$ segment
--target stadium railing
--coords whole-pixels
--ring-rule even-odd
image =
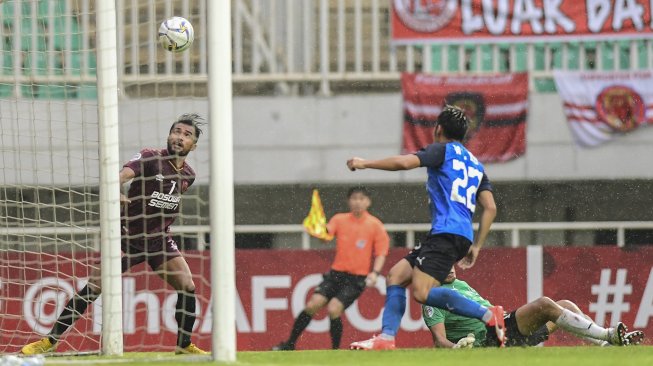
[[[394,89],[402,71],[413,71],[447,73],[529,71],[532,89],[545,92],[555,90],[551,78],[553,69],[594,70],[653,69],[653,40],[612,41],[455,45],[392,45],[390,41],[390,2],[382,0],[308,0],[302,1],[232,0],[233,22],[233,81],[237,84],[274,84],[277,91],[290,91],[293,85],[311,83],[316,84],[322,94],[329,94],[333,83],[395,82]],[[11,85],[30,82],[46,85],[35,97],[71,96],[55,86],[90,85],[95,81],[95,22],[92,2],[81,0],[6,0],[0,6],[2,48],[0,94],[32,95],[35,91]],[[198,0],[179,2],[117,0],[119,54],[121,91],[129,92],[129,86],[163,83],[206,83],[207,77],[206,12],[207,0]],[[191,51],[174,56],[158,47],[156,36],[159,23],[168,14],[185,15],[195,27],[196,39]],[[76,93],[79,98],[93,98],[94,90]],[[46,51],[44,60],[29,56],[35,51]]]
[[[500,222],[492,225],[492,232],[500,231],[509,233],[510,241],[506,244],[513,248],[529,245],[522,242],[520,233],[530,231],[581,231],[612,230],[616,231],[616,245],[623,248],[626,243],[626,230],[653,230],[653,221],[592,221],[590,222]],[[36,238],[49,237],[54,238],[65,235],[82,235],[88,237],[88,243],[96,246],[99,251],[99,227],[90,227],[84,228],[71,226],[67,227],[61,226],[57,227],[0,227],[0,237],[4,238],[3,242],[7,245],[18,241],[7,240],[9,237]],[[274,234],[287,233],[301,235],[301,248],[305,250],[310,249],[310,237],[304,230],[303,226],[299,224],[289,224],[285,225],[235,225],[235,234]],[[401,224],[388,223],[384,225],[389,233],[404,233],[406,237],[406,247],[413,248],[416,242],[416,235],[427,232],[431,225],[427,223]],[[175,235],[193,236],[199,250],[208,250],[207,235],[210,231],[210,225],[182,225],[171,227],[171,232]],[[29,241],[25,241],[24,248],[29,250]]]

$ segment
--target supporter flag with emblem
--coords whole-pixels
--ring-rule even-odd
[[[318,190],[314,189],[312,194],[310,211],[306,218],[303,221],[303,226],[310,235],[323,240],[329,240],[333,239],[333,235],[329,234],[326,227],[327,221],[319,194]]]
[[[524,154],[526,149],[526,123],[528,107],[528,73],[514,73],[490,75],[448,76],[408,73],[404,73],[401,78],[402,86],[404,119],[403,132],[403,153],[412,153],[433,142],[433,130],[440,112],[446,104],[462,107],[469,118],[470,124],[464,145],[482,162],[504,162],[518,157]]]
[[[647,71],[587,72],[562,71],[555,71],[554,76],[556,86],[563,103],[563,108],[570,129],[574,139],[579,146],[588,147],[598,146],[611,140],[616,136],[634,131],[641,126],[653,123],[653,72]]]

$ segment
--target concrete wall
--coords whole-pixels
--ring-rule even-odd
[[[399,153],[401,137],[401,99],[399,94],[366,94],[329,97],[239,97],[234,100],[235,179],[237,184],[296,184],[368,182],[372,183],[421,182],[425,176],[422,170],[399,173],[373,171],[349,172],[345,167],[346,158],[353,156],[376,158]],[[97,116],[95,104],[78,101],[61,102],[51,101],[14,100],[0,102],[2,156],[0,160],[4,172],[0,184],[94,184],[97,180]],[[562,112],[560,98],[555,94],[536,94],[531,96],[527,133],[527,152],[525,156],[507,163],[488,165],[488,172],[494,181],[529,181],[607,179],[653,179],[653,172],[645,162],[653,153],[653,128],[643,128],[597,148],[585,149],[574,146]],[[122,100],[120,106],[121,160],[125,161],[144,146],[163,147],[172,119],[181,112],[194,111],[208,115],[207,99],[158,99],[154,100]],[[209,148],[206,137],[202,137],[189,160],[199,174],[198,184],[206,184],[208,177],[208,160]]]

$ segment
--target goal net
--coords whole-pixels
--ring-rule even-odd
[[[101,236],[99,183],[100,177],[98,105],[96,82],[96,28],[95,1],[79,0],[0,0],[0,52],[0,172],[0,354],[17,352],[25,345],[47,335],[73,294],[85,286],[92,268],[99,267]],[[160,21],[171,15],[182,15],[193,23],[196,37],[190,53],[204,48],[204,22],[199,15],[206,3],[202,1],[141,1],[119,0],[117,4],[119,74],[130,74],[119,79],[120,164],[126,163],[144,148],[165,149],[171,124],[181,113],[196,112],[208,119],[207,91],[179,82],[181,73],[189,74],[196,68],[189,53],[175,55],[156,45],[156,32]],[[192,341],[202,349],[211,349],[210,276],[208,241],[209,211],[208,207],[209,159],[208,137],[205,131],[186,160],[198,176],[179,201],[180,213],[171,229],[172,237],[189,264],[195,286],[197,316]],[[176,306],[177,292],[143,262],[122,276],[124,351],[174,351],[177,337]],[[102,306],[99,298],[59,340],[56,352],[97,352],[101,350]]]

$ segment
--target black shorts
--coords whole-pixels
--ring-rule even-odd
[[[466,256],[472,243],[466,238],[462,236],[453,234],[437,234],[427,236],[426,241],[421,243],[406,256],[404,258],[409,262],[412,267],[416,266],[422,271],[436,279],[442,284],[447,277],[453,265]]]
[[[343,304],[345,309],[349,307],[362,293],[366,286],[365,282],[366,276],[353,275],[345,272],[331,270],[323,275],[323,281],[315,288],[314,292],[325,296],[327,299],[336,298]]]
[[[519,332],[516,317],[515,315],[516,311],[504,315],[507,341],[505,345],[508,347],[523,346],[535,346],[549,339],[549,333],[547,327],[544,325],[530,335],[523,335]],[[494,328],[488,326],[486,336],[485,346],[490,347],[499,347],[499,342],[496,336],[496,332]]]
[[[124,273],[132,267],[145,261],[148,263],[152,270],[157,270],[164,263],[174,258],[181,256],[178,246],[172,237],[166,237],[155,238],[136,240],[138,239],[123,239],[121,242],[121,247],[123,254],[121,261],[122,272]]]

